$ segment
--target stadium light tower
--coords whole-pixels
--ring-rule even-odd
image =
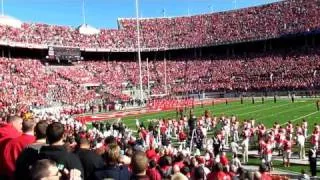
[[[139,73],[140,89],[140,99],[142,103],[143,101],[143,95],[142,78],[142,72],[141,57],[140,40],[140,33],[139,16],[139,0],[136,0],[136,17],[137,29],[136,27],[137,33],[137,51],[139,67]]]
[[[163,17],[166,17],[166,11],[163,7],[162,13]]]

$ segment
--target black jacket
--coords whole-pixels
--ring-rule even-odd
[[[115,180],[130,180],[131,174],[129,171],[127,166],[106,166],[106,167],[102,169],[95,172],[94,175],[93,179],[98,180],[109,178]]]
[[[78,169],[80,172],[81,170],[81,176],[84,177],[84,171],[80,160],[79,157],[72,153],[68,152],[64,146],[43,146],[40,150],[39,159],[50,159],[56,162],[59,169],[61,170],[65,168],[69,170],[74,169]]]
[[[84,179],[92,179],[89,177],[91,177],[96,169],[100,169],[104,167],[104,162],[101,156],[98,155],[92,151],[87,149],[79,149],[76,153],[78,156],[83,166],[84,170]]]

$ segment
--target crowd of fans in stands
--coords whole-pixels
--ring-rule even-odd
[[[141,47],[145,48],[164,49],[175,48],[198,47],[224,43],[272,38],[294,33],[303,33],[317,30],[320,26],[320,21],[318,18],[320,10],[316,0],[288,0],[261,6],[231,11],[217,13],[171,18],[145,18],[140,20],[141,32]],[[42,24],[23,24],[21,28],[15,28],[4,26],[0,26],[0,39],[6,41],[47,45],[54,45],[89,48],[102,48],[126,51],[133,51],[136,47],[136,23],[135,19],[120,19],[119,22],[120,29],[114,30],[102,29],[98,35],[88,35],[80,34],[79,31],[70,27]]]
[[[174,94],[196,93],[204,91],[210,92],[214,91],[235,90],[243,91],[252,90],[281,90],[304,89],[315,88],[319,87],[319,77],[320,63],[319,48],[314,48],[306,51],[296,50],[286,54],[282,52],[278,53],[272,52],[248,55],[243,57],[234,57],[219,58],[168,60],[166,62],[158,60],[150,61],[147,68],[147,64],[144,60],[142,65],[143,85],[145,90],[147,87],[149,74],[149,82],[151,89],[151,94],[162,94],[166,93],[165,81],[165,64],[167,69],[166,73],[167,93]],[[138,63],[131,61],[82,61],[77,63],[72,66],[50,66],[42,64],[39,60],[33,59],[11,58],[0,58],[0,94],[0,108],[3,112],[3,107],[10,106],[29,105],[39,106],[48,105],[53,102],[59,102],[70,105],[75,105],[79,104],[90,105],[96,100],[102,98],[101,94],[95,90],[87,90],[84,85],[89,84],[98,87],[103,84],[107,89],[108,93],[112,96],[111,100],[115,100],[120,99],[124,101],[129,101],[131,96],[122,94],[122,90],[131,87],[139,86],[139,78]]]

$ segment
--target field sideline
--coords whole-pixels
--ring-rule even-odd
[[[241,105],[239,101],[229,102],[227,106],[225,103],[216,104],[215,106],[209,105],[203,107],[195,107],[194,112],[197,117],[201,117],[205,110],[209,110],[213,114],[217,116],[227,115],[234,115],[238,117],[241,121],[248,119],[255,118],[257,123],[260,122],[264,124],[268,128],[272,127],[273,124],[276,120],[279,124],[284,125],[290,119],[294,124],[301,123],[303,118],[307,119],[309,124],[310,131],[314,123],[319,122],[320,118],[319,112],[317,111],[314,99],[298,99],[293,103],[288,99],[279,99],[275,104],[272,100],[266,100],[264,104],[261,103],[261,101],[256,101],[254,105],[249,99],[242,104]],[[148,120],[162,118],[176,118],[176,111],[169,111],[165,112],[160,112],[155,114],[139,115],[137,116],[140,121],[142,121],[146,124]],[[129,127],[134,128],[135,126],[135,117],[126,117],[121,120]],[[189,109],[188,108],[186,112],[187,117],[189,113]]]
[[[256,98],[255,104],[252,104],[251,100],[245,100],[243,105],[239,100],[230,102],[227,105],[223,102],[213,105],[205,105],[204,107],[196,106],[194,109],[194,113],[197,117],[201,117],[205,110],[209,110],[211,114],[215,115],[219,117],[223,115],[228,115],[226,116],[234,115],[240,119],[240,121],[253,118],[256,119],[256,123],[262,122],[267,128],[271,128],[276,120],[279,124],[284,125],[290,120],[295,124],[301,123],[304,118],[308,121],[309,130],[308,134],[310,135],[311,132],[315,123],[320,122],[320,112],[317,110],[315,101],[317,99],[301,98],[297,98],[293,104],[289,98],[278,99],[276,103],[273,102],[273,99],[266,99],[263,105],[260,99]],[[126,117],[122,118],[122,122],[123,122],[130,128],[136,130],[135,123],[135,119],[137,118],[144,123],[145,126],[148,126],[148,120],[163,118],[176,118],[176,111],[175,110],[169,111],[149,114],[143,114],[135,116]],[[300,173],[301,169],[305,169],[308,173],[310,167],[303,165],[293,165],[288,168],[282,167],[282,161],[277,161],[275,160],[273,161],[275,169],[277,169],[294,172],[296,173]],[[261,160],[254,158],[249,158],[249,165],[258,166]],[[189,113],[189,109],[187,109],[186,114],[188,117]],[[94,114],[98,116],[105,114],[107,113]],[[208,132],[209,137],[213,132]],[[316,174],[320,177],[320,171]]]
[[[215,104],[214,106],[210,105],[205,105],[203,108],[197,105],[194,109],[194,112],[197,117],[201,117],[205,110],[209,110],[213,115],[220,116],[225,115],[227,116],[234,115],[240,119],[241,121],[252,118],[256,120],[256,124],[257,123],[261,122],[268,128],[272,127],[273,123],[276,121],[283,126],[287,121],[291,120],[294,124],[301,123],[304,118],[308,120],[309,126],[309,132],[313,128],[313,124],[320,121],[320,113],[316,110],[315,99],[297,98],[293,104],[290,99],[278,99],[276,103],[273,102],[273,99],[266,99],[264,104],[262,104],[261,99],[256,98],[255,104],[252,104],[251,100],[245,100],[244,104],[240,104],[240,101],[236,101],[230,102],[227,105],[224,103]],[[149,114],[146,111],[146,114],[141,114],[134,116],[123,117],[122,120],[129,128],[135,129],[135,119],[137,118],[146,125],[148,125],[148,120],[164,118],[176,118],[176,110],[169,111],[157,112]],[[98,113],[93,115],[99,117],[109,113]],[[188,116],[190,111],[189,107],[184,113]]]

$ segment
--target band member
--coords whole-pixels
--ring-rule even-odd
[[[311,147],[308,154],[309,160],[309,162],[311,174],[314,178],[315,177],[317,172],[317,150],[318,148],[314,146],[312,149]]]
[[[307,137],[308,125],[307,121],[305,120],[307,119],[303,119],[302,125],[303,133],[304,136]]]
[[[303,133],[299,132],[297,135],[297,141],[299,148],[299,155],[300,159],[305,159],[305,135],[304,137]]]
[[[245,165],[248,161],[248,157],[249,143],[249,137],[244,137],[244,139],[241,145],[242,145],[243,151],[243,162]]]
[[[291,100],[293,104],[295,100],[295,94],[291,94]]]
[[[292,149],[292,142],[290,137],[287,137],[283,144],[283,159],[284,165],[285,167],[289,167],[290,165],[290,161]]]

